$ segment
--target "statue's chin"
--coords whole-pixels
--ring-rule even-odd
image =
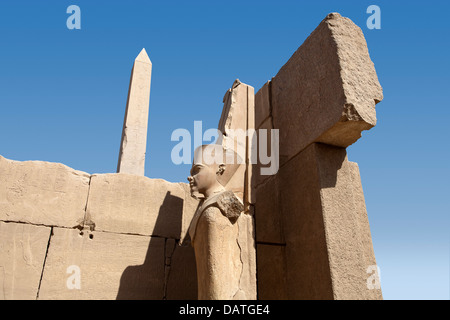
[[[191,186],[190,189],[190,193],[191,197],[195,198],[195,199],[199,200],[199,197],[197,196],[198,192],[198,190],[194,187]]]

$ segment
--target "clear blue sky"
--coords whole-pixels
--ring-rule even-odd
[[[386,98],[377,107],[378,124],[374,129],[364,132],[362,139],[348,149],[349,160],[359,162],[377,261],[381,269],[381,283],[385,299],[449,299],[449,155],[449,115],[450,3],[446,1],[250,1],[233,2],[211,1],[13,1],[1,0],[0,5],[0,155],[13,160],[40,160],[63,163],[73,168],[91,173],[115,173],[131,68],[135,57],[145,47],[153,63],[146,170],[147,177],[185,182],[190,167],[171,164],[170,151],[176,143],[170,140],[171,132],[178,128],[193,130],[195,120],[203,120],[203,129],[216,128],[221,113],[223,95],[236,78],[258,89],[276,73],[328,13],[337,12],[351,19],[362,28]],[[66,9],[71,3],[81,7],[81,30],[68,30]],[[381,30],[368,30],[366,8],[372,4],[381,7]]]

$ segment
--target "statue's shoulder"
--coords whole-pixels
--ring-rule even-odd
[[[229,219],[233,223],[238,219],[241,213],[244,209],[244,206],[241,200],[231,191],[227,190],[227,191],[222,192],[214,197],[213,201],[210,202],[207,207],[213,206],[219,209],[223,215]]]
[[[219,212],[224,216],[229,219],[230,222],[234,224],[237,220],[244,209],[244,206],[241,200],[231,191],[224,191],[206,200],[202,200],[199,205],[195,214],[191,222],[189,229],[189,234],[193,245],[195,237],[198,221],[203,217],[208,216],[208,214],[214,215]]]

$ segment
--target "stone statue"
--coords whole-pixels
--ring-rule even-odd
[[[228,300],[239,297],[238,293],[243,265],[241,258],[241,250],[238,240],[239,229],[237,222],[244,208],[243,204],[232,191],[227,191],[224,187],[236,170],[238,165],[235,161],[228,161],[232,159],[236,160],[235,152],[228,152],[220,145],[205,145],[196,149],[192,168],[188,179],[193,197],[197,193],[204,195],[190,225],[189,232],[191,243],[194,248],[197,268],[198,286],[198,300]]]

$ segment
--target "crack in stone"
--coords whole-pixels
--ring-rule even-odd
[[[236,240],[236,242],[238,246],[240,251],[240,255],[239,255],[241,263],[241,271],[239,279],[239,283],[238,287],[236,291],[233,295],[233,299],[239,292],[240,291],[242,291],[242,284],[241,284],[243,276],[244,270],[244,262],[242,257],[243,255],[243,251],[241,246],[239,242],[239,237],[241,232],[241,228],[239,227],[239,223],[237,223],[238,233],[238,237]]]
[[[167,300],[167,296],[168,282],[170,274],[172,261],[172,257],[175,251],[179,241],[174,239],[165,238],[164,251],[164,275],[165,273],[164,285],[163,300]],[[169,247],[168,246],[168,242],[172,244],[171,248]]]
[[[84,215],[83,219],[78,228],[81,230],[85,229],[87,225],[88,228],[89,226],[90,231],[94,231],[95,229],[95,223],[92,221],[91,220],[87,210],[89,201],[91,184],[92,178],[92,174],[89,178],[88,190],[87,195],[86,202],[84,210]]]
[[[53,237],[53,227],[51,227],[50,233],[47,246],[45,255],[44,259],[41,273],[39,283],[37,292],[36,296],[36,300],[38,300],[42,282],[44,272],[47,258],[50,246],[52,235]]]

